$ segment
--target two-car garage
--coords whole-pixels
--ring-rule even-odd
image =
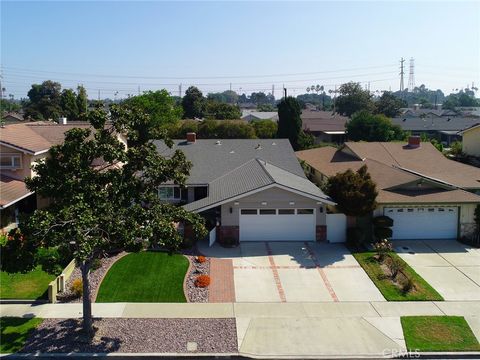
[[[458,235],[458,226],[459,218],[458,207],[448,206],[434,206],[430,207],[388,207],[384,208],[384,215],[393,219],[393,239],[401,240],[408,239],[456,239]]]
[[[315,209],[311,208],[299,208],[295,209],[291,208],[275,208],[266,209],[240,209],[239,220],[239,237],[240,241],[315,241],[315,226],[316,224]]]

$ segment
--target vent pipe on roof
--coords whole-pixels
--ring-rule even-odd
[[[59,122],[59,124],[66,125],[67,123],[67,118],[65,117],[60,117]]]

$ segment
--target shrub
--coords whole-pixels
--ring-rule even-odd
[[[135,240],[126,244],[125,249],[125,251],[130,252],[138,252],[144,249],[144,242],[140,240],[140,241]]]
[[[392,246],[391,242],[386,239],[373,243],[373,247],[377,254],[379,261],[381,262],[385,259],[385,255],[393,250],[393,246]]]
[[[415,288],[413,280],[410,277],[404,276],[400,282],[401,290],[403,294],[405,294],[409,292],[413,289]]]
[[[238,245],[237,240],[235,238],[231,237],[226,237],[221,241],[221,245],[225,247],[234,247]]]
[[[79,278],[75,279],[74,279],[71,285],[70,289],[74,296],[77,298],[81,297],[83,293],[83,283],[81,279]]]
[[[208,275],[199,275],[195,280],[195,281],[194,285],[197,287],[204,288],[209,286],[210,284],[210,276]]]
[[[373,225],[376,227],[382,227],[386,228],[394,226],[393,225],[393,219],[387,216],[378,216],[373,219]]]
[[[98,270],[102,265],[102,263],[100,259],[99,258],[95,258],[92,262],[90,268],[90,269],[92,272]]]
[[[359,227],[352,227],[347,229],[347,243],[352,246],[359,246],[364,242],[366,235],[365,236],[365,231]]]
[[[197,256],[196,259],[196,260],[198,263],[202,263],[206,262],[206,260],[205,256],[199,255],[201,256]]]
[[[9,231],[7,236],[7,240],[4,245],[1,246],[0,253],[0,270],[12,273],[19,272],[27,272],[33,269],[36,265],[36,254],[37,248],[33,241],[26,241],[24,234],[20,230],[18,227]]]
[[[195,242],[195,240],[189,237],[185,237],[182,242],[181,247],[184,249],[188,249],[194,246]]]
[[[395,256],[390,256],[388,263],[387,261],[387,266],[390,272],[392,281],[393,280],[395,280],[399,272],[401,272],[404,270],[405,266],[402,260],[399,258]]]
[[[374,230],[374,234],[376,238],[380,240],[392,238],[393,232],[391,228],[385,227],[375,227]]]
[[[58,248],[54,247],[48,248],[39,248],[36,256],[36,260],[38,264],[42,266],[42,269],[48,273],[58,276],[63,270],[64,262]]]

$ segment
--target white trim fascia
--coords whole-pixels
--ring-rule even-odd
[[[23,153],[33,155],[35,155],[35,152],[19,147],[16,146],[11,144],[0,141],[0,145],[8,147],[22,152]]]
[[[241,194],[214,203],[192,211],[197,213],[208,210],[214,207],[223,205],[223,204],[237,200],[247,196],[253,195],[253,194],[276,187],[280,188],[284,190],[298,194],[302,196],[310,198],[314,200],[320,201],[326,204],[335,205],[337,204],[329,200],[311,195],[298,191],[292,189],[288,187],[281,185],[277,183],[273,183]]]
[[[22,196],[21,197],[14,200],[9,203],[0,206],[0,210],[1,208],[2,210],[6,208],[31,195],[35,193],[34,192],[30,192]]]

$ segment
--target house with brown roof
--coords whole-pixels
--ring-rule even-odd
[[[91,126],[86,123],[61,124],[46,122],[31,122],[6,125],[0,128],[0,168],[1,172],[0,181],[0,205],[1,229],[5,230],[17,224],[19,213],[28,213],[47,205],[48,201],[35,195],[27,189],[24,179],[35,175],[31,167],[36,162],[46,157],[50,148],[55,145],[61,144],[64,140],[65,132],[74,128],[87,128]],[[119,137],[126,146],[126,140],[123,136]]]
[[[307,163],[312,179],[319,184],[323,182],[329,177],[348,169],[357,170],[363,165],[367,165],[369,173],[377,185],[378,196],[377,198],[378,206],[373,215],[386,215],[394,219],[393,232],[393,239],[456,239],[470,234],[474,229],[474,213],[476,206],[480,204],[480,169],[448,159],[429,142],[421,143],[419,137],[411,137],[407,144],[400,142],[346,142],[342,148],[325,147],[297,152],[297,157]]]
[[[480,122],[458,133],[462,136],[462,149],[463,153],[471,156],[480,157]]]
[[[307,109],[302,111],[301,117],[303,130],[311,134],[315,137],[315,143],[328,142],[342,144],[345,140],[345,128],[349,118],[330,111],[324,111]]]

